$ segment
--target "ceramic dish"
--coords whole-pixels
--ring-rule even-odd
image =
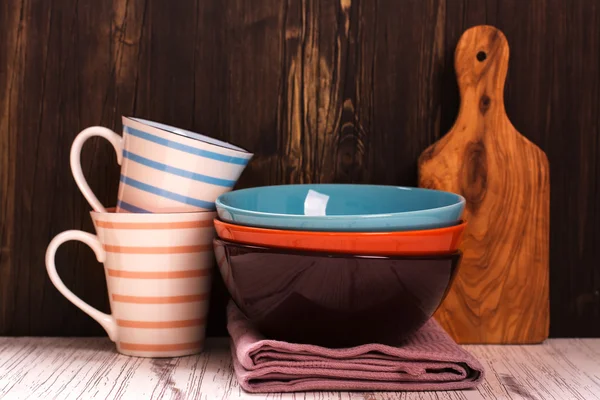
[[[456,225],[450,227],[426,230],[390,232],[326,232],[282,230],[262,228],[231,224],[215,219],[214,223],[217,235],[221,238],[226,240],[244,244],[311,251],[319,251],[337,253],[350,253],[368,255],[405,255],[444,254],[453,252],[457,250],[463,233],[466,226],[466,222],[460,222]]]
[[[322,231],[397,231],[440,228],[455,225],[461,217],[466,202],[462,196],[448,192],[419,188],[370,185],[340,184],[307,184],[303,185],[283,185],[259,187],[228,192],[218,197],[215,203],[220,220],[241,225],[276,229]]]
[[[285,250],[245,245],[214,239],[214,245],[220,271],[227,288],[238,307],[263,334],[272,339],[334,347],[344,347],[367,343],[397,343],[423,325],[433,314],[444,298],[454,279],[461,256],[460,252],[439,256],[399,256],[393,257],[346,255]]]

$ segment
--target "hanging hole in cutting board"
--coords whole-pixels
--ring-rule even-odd
[[[476,57],[478,61],[482,62],[487,58],[487,54],[483,51],[481,51],[477,53]]]

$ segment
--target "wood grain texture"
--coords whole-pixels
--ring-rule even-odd
[[[461,343],[536,343],[548,338],[549,322],[549,220],[550,187],[549,166],[545,153],[516,130],[506,114],[504,103],[504,86],[509,62],[509,45],[503,33],[492,26],[476,26],[466,31],[459,40],[455,54],[455,66],[461,101],[458,116],[451,130],[441,139],[426,149],[419,158],[419,186],[449,191],[463,195],[466,200],[464,218],[467,222],[462,244],[463,258],[455,283],[435,316],[454,339]]]
[[[93,231],[88,205],[72,180],[68,159],[70,145],[77,133],[88,126],[101,125],[121,131],[120,115],[132,115],[157,120],[233,142],[256,153],[236,187],[299,182],[346,182],[416,185],[418,155],[447,132],[457,117],[459,98],[452,58],[459,36],[470,26],[489,23],[503,30],[511,44],[511,61],[505,93],[506,110],[516,128],[546,152],[552,167],[550,260],[551,336],[600,336],[600,210],[597,206],[600,196],[600,45],[600,5],[593,0],[562,1],[478,0],[342,0],[330,1],[298,0],[179,0],[175,3],[156,0],[53,1],[7,0],[0,2],[0,335],[104,335],[97,324],[62,297],[48,280],[43,263],[45,248],[54,235],[69,228]],[[89,248],[71,243],[57,253],[57,265],[65,283],[79,296],[104,312],[109,310],[103,273]],[[112,146],[100,139],[88,141],[82,153],[82,168],[98,198],[106,205],[116,202],[119,171]],[[214,284],[208,328],[209,335],[225,335],[226,289],[217,274]]]
[[[114,350],[114,346],[107,338],[0,338],[0,397],[13,400],[49,398],[72,399],[142,399],[160,400],[208,399],[234,399],[375,400],[442,400],[550,399],[594,400],[600,398],[600,339],[552,339],[539,346],[464,346],[480,360],[486,371],[486,378],[476,390],[440,392],[313,392],[263,395],[244,393],[232,372],[232,363],[227,339],[216,338],[209,340],[203,353],[193,356],[179,358],[149,359],[121,356]]]

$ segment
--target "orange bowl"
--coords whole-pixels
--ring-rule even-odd
[[[261,246],[291,249],[337,253],[348,253],[366,255],[414,255],[445,254],[455,252],[458,248],[467,222],[462,221],[456,225],[448,227],[424,230],[388,232],[332,232],[279,230],[231,224],[215,219],[214,223],[217,235],[223,239],[238,243]]]

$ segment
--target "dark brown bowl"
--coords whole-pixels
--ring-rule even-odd
[[[461,256],[460,252],[439,256],[404,256],[384,257],[321,253],[252,246],[214,239],[215,252],[221,274],[234,302],[253,324],[268,338],[298,343],[307,343],[331,347],[345,347],[368,343],[397,343],[423,325],[433,314],[444,298],[454,279]]]

